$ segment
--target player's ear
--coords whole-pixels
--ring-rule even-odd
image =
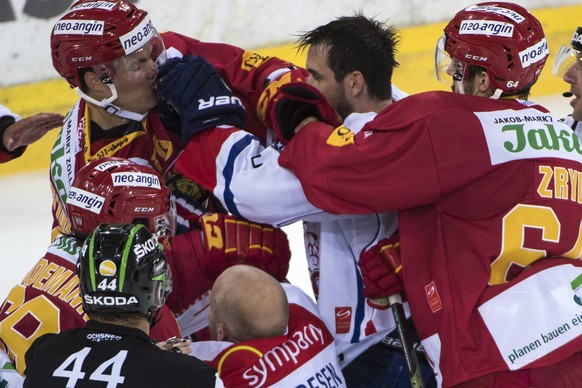
[[[228,337],[226,329],[223,323],[218,323],[216,329],[216,340],[218,341],[222,341],[227,340]]]
[[[491,83],[487,71],[484,70],[479,72],[476,76],[477,80],[477,85],[478,91],[482,94],[486,95],[492,93],[491,88]]]
[[[358,71],[353,71],[346,76],[346,80],[349,92],[352,97],[358,96],[364,90],[366,86],[364,77],[362,73]]]
[[[83,74],[83,79],[85,83],[88,87],[90,91],[93,91],[99,93],[111,93],[107,85],[103,83],[103,82],[100,78],[94,71],[88,71]]]

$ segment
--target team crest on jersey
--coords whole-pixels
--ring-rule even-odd
[[[351,130],[346,127],[342,125],[334,130],[332,134],[327,139],[326,143],[332,146],[341,147],[350,144],[354,144],[354,134]]]
[[[99,264],[99,274],[103,276],[109,276],[107,277],[113,276],[115,275],[117,271],[117,267],[115,263],[113,261],[109,260],[105,260]]]

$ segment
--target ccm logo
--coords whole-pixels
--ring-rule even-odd
[[[156,209],[153,207],[136,207],[134,210],[134,211],[139,213],[141,212],[145,212],[150,213],[154,211]]]
[[[473,60],[475,61],[486,62],[488,59],[488,57],[484,57],[476,55],[466,54],[465,57],[467,59]]]
[[[72,58],[72,62],[81,62],[90,61],[92,60],[92,56],[88,56],[84,57],[74,57]]]

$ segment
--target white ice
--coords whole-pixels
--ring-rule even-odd
[[[48,176],[48,171],[41,171],[0,177],[0,244],[1,255],[0,262],[0,301],[4,300],[13,286],[19,283],[36,262],[43,256],[49,243],[51,222],[51,197]],[[288,232],[291,243],[292,255],[290,272],[288,278],[292,283],[301,287],[312,295],[311,286],[306,265],[303,244],[301,223],[296,223],[284,229]],[[557,116],[562,117],[570,113],[571,109],[567,101],[562,96],[549,96],[539,97],[534,100],[545,106]]]

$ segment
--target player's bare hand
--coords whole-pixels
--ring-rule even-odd
[[[191,342],[189,339],[183,338],[171,337],[165,341],[159,342],[156,344],[160,349],[165,350],[176,352],[184,354],[188,354],[192,351],[190,347]]]
[[[49,131],[62,125],[64,119],[63,115],[55,113],[39,113],[20,120],[9,126],[4,132],[2,137],[2,141],[5,147],[8,151],[12,151],[21,146],[32,144],[41,138]]]

